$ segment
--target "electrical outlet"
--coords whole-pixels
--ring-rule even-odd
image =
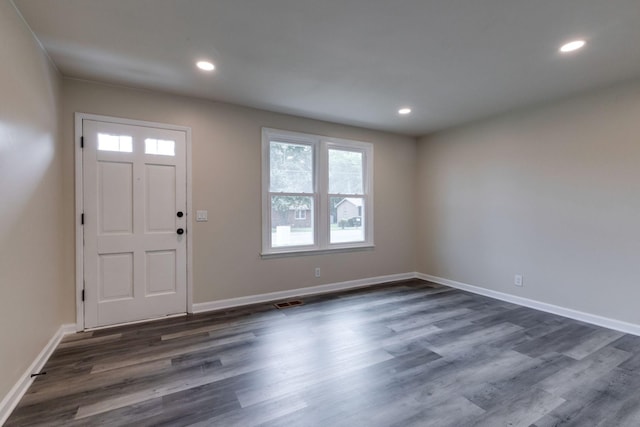
[[[516,274],[514,277],[514,285],[517,286],[522,287],[523,285],[523,276],[520,274]]]
[[[321,271],[319,267],[318,267],[316,268],[315,269],[315,277],[318,278],[321,276]]]

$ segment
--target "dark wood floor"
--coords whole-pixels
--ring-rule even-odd
[[[279,310],[266,305],[77,334],[65,338],[44,368],[47,374],[37,379],[9,419],[6,426],[166,425],[171,426],[476,426],[640,426],[640,338],[417,280],[388,286],[305,299],[305,305]]]

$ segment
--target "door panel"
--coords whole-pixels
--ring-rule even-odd
[[[97,219],[99,226],[98,228],[100,235],[115,234],[122,234],[120,233],[132,234],[133,230],[133,165],[129,163],[98,162],[98,194],[97,192],[99,206]]]
[[[176,172],[175,167],[170,165],[148,165],[146,167],[146,203],[145,208],[147,232],[164,232],[175,233],[176,219],[176,212],[174,208],[176,205],[175,194]]]
[[[122,299],[128,299],[133,298],[134,294],[133,289],[133,253],[113,253],[99,255],[99,275],[98,279],[99,293],[99,302],[104,302]]]
[[[85,144],[83,151],[83,200],[85,215],[84,235],[85,309],[85,327],[94,327],[140,320],[186,312],[186,234],[177,234],[177,228],[186,229],[186,216],[178,217],[176,212],[186,212],[186,133],[179,131],[90,120],[83,120],[83,133]]]
[[[146,291],[147,295],[153,295],[171,293],[176,293],[176,279],[175,275],[176,255],[176,251],[150,251],[146,253],[147,259],[147,282]]]

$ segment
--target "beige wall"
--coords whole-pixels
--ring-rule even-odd
[[[559,103],[504,116],[420,139],[418,147],[418,258],[418,268],[420,272],[612,318],[640,324],[640,138],[640,81],[596,92]],[[524,288],[514,287],[513,282],[515,273],[524,274]]]
[[[73,283],[73,277],[65,276],[65,266],[71,261],[61,251],[61,215],[63,205],[61,201],[61,163],[58,130],[59,77],[8,0],[0,0],[0,256],[0,401],[4,397],[62,324],[73,320],[73,312],[63,311],[61,304],[65,287]]]
[[[64,79],[63,125],[64,139],[69,142],[65,149],[65,189],[69,191],[66,202],[68,210],[73,208],[73,132],[74,111],[181,125],[192,127],[193,163],[193,209],[209,210],[209,222],[195,223],[189,234],[194,240],[194,302],[203,302],[306,287],[316,285],[413,271],[415,263],[413,242],[415,213],[414,204],[415,140],[411,138],[283,115],[225,104],[163,94]],[[261,259],[261,130],[262,126],[372,142],[374,146],[375,250],[289,258]],[[321,267],[322,278],[314,278],[314,267]],[[73,301],[73,292],[69,289],[68,300]]]

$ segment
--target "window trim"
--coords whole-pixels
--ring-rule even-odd
[[[297,254],[322,253],[337,251],[357,250],[374,247],[373,177],[374,173],[373,143],[289,131],[262,127],[262,156],[261,160],[262,172],[262,254],[265,258],[280,254],[289,256]],[[270,142],[275,139],[280,142],[309,145],[313,146],[313,194],[314,204],[311,212],[314,229],[314,245],[272,247],[270,196],[269,188],[270,180]],[[328,194],[328,153],[330,149],[343,149],[347,151],[360,151],[363,155],[363,194],[354,196],[363,198],[365,215],[362,220],[364,225],[364,241],[341,243],[330,243],[330,214],[329,201],[332,194]]]

